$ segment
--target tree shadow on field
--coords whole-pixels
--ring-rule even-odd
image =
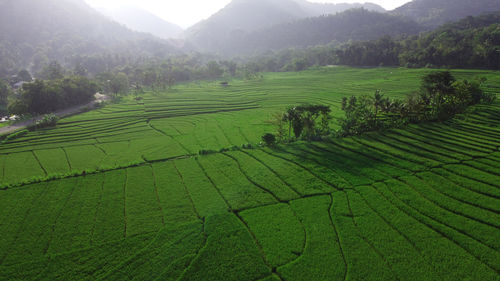
[[[354,185],[359,185],[359,182],[373,183],[379,181],[389,179],[394,176],[393,172],[388,172],[387,168],[390,164],[384,161],[389,155],[386,154],[358,143],[350,142],[344,145],[343,140],[334,140],[331,142],[323,142],[319,143],[315,142],[307,143],[303,142],[277,147],[273,149],[275,153],[285,153],[290,160],[302,164],[307,164],[307,166],[318,166],[318,168],[326,168],[340,175],[349,182]],[[411,174],[411,172],[400,167],[392,165],[399,175]]]

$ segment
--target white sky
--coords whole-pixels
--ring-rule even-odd
[[[111,8],[120,5],[127,4],[137,6],[149,11],[167,21],[177,24],[184,28],[186,28],[194,24],[203,19],[206,19],[232,1],[230,0],[84,0],[93,7],[102,7]],[[386,9],[391,10],[411,0],[308,0],[311,2],[347,3],[366,2],[370,2],[378,4],[382,6]]]

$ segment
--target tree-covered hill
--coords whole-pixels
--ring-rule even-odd
[[[412,21],[396,16],[374,12],[362,8],[360,9],[354,9],[338,14],[305,19],[286,24],[277,25],[267,29],[258,31],[250,34],[240,42],[239,48],[244,49],[246,45],[252,50],[280,49],[292,47],[303,47],[327,44],[333,42],[346,42],[350,40],[365,40],[376,39],[385,36],[396,36],[404,34],[417,34],[420,30],[419,25]]]
[[[417,35],[393,37],[387,36],[374,40],[362,41],[352,41],[337,45],[321,45],[305,48],[288,48],[240,58],[245,62],[245,67],[254,71],[300,71],[312,66],[342,65],[357,66],[398,66],[415,68],[426,67],[440,67],[465,68],[500,69],[500,12],[474,17],[468,17],[457,22],[446,24],[433,31],[422,32]]]
[[[229,45],[236,39],[247,33],[271,27],[275,25],[282,24],[305,18],[342,12],[352,8],[357,8],[364,7],[369,10],[384,11],[383,7],[373,4],[323,4],[313,3],[303,0],[233,0],[231,3],[208,19],[197,24],[186,31],[186,36],[188,41],[202,51],[219,52],[234,47]]]
[[[164,56],[176,50],[169,43],[156,38],[150,35],[134,32],[121,25],[106,18],[91,8],[82,0],[47,0],[43,1],[17,0],[15,1],[0,1],[0,77],[17,71],[22,68],[28,68],[34,73],[39,72],[50,60],[57,60],[66,66],[73,65],[83,57],[92,56],[150,56]],[[101,63],[97,59],[96,64]]]
[[[346,42],[352,40],[366,40],[377,39],[384,36],[393,36],[417,34],[421,29],[419,25],[413,21],[405,19],[401,17],[383,13],[373,12],[362,8],[349,10],[335,15],[328,15],[297,20],[289,23],[285,23],[251,32],[240,31],[234,32],[223,41],[219,42],[219,46],[213,46],[215,50],[222,54],[227,55],[250,54],[256,52],[264,52],[270,50],[276,50],[294,47],[304,47],[334,43]]]
[[[476,17],[468,17],[455,23],[446,24],[432,32],[423,33],[417,36],[412,36],[398,41],[387,37],[382,40],[352,43],[342,50],[337,52],[338,58],[338,63],[349,65],[396,65],[414,67],[420,67],[429,66],[438,67],[481,68],[500,69],[500,12]]]
[[[476,16],[485,13],[500,11],[500,1],[496,0],[413,0],[413,1],[402,6],[391,12],[414,20],[428,28],[434,28],[446,23],[459,20],[468,16]]]

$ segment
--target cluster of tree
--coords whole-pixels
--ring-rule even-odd
[[[394,38],[386,36],[370,41],[351,42],[340,45],[334,42],[327,45],[317,46],[301,49],[285,49],[278,51],[271,51],[265,54],[249,57],[241,62],[248,68],[257,71],[300,71],[312,66],[340,65],[361,66],[435,67],[480,68],[500,69],[500,12],[476,17],[469,17],[456,23],[448,24],[432,32],[426,32],[419,35]]]
[[[420,24],[427,28],[434,28],[446,23],[455,21],[470,16],[476,16],[494,11],[500,11],[500,2],[497,0],[420,0],[416,1],[411,1],[396,9],[390,12],[392,14],[399,15],[414,20]]]
[[[434,31],[408,37],[404,39],[394,39],[387,37],[374,41],[357,42],[349,44],[336,52],[337,60],[339,64],[358,66],[376,66],[380,65],[414,67],[440,67],[483,68],[500,69],[500,12],[475,18],[469,17],[456,23],[446,25]]]
[[[256,46],[264,46],[267,42],[252,42],[252,38],[260,38],[272,32],[285,41],[289,37],[295,36],[293,31],[302,29],[300,19],[319,17],[323,15],[341,13],[347,10],[357,8],[363,8],[384,13],[385,9],[375,4],[367,3],[363,4],[349,3],[336,4],[326,3],[314,3],[303,0],[235,0],[209,18],[189,28],[186,33],[187,40],[201,50],[211,52],[225,54],[241,54]],[[282,27],[273,29],[276,25],[282,25]],[[287,27],[287,23],[294,24]],[[304,25],[309,24],[305,20]],[[309,31],[315,31],[312,27]],[[285,34],[280,34],[281,30]],[[247,45],[242,41],[246,41]]]
[[[0,79],[0,115],[4,115],[8,113],[8,99],[12,92],[9,85],[7,83]]]
[[[417,123],[427,121],[443,121],[451,118],[456,114],[464,112],[468,106],[480,103],[491,103],[495,100],[496,96],[490,93],[486,93],[481,89],[481,85],[485,80],[484,78],[470,82],[466,80],[457,81],[449,71],[443,72],[434,72],[423,77],[422,84],[420,92],[407,96],[405,101],[394,99],[385,98],[380,91],[376,92],[373,97],[368,96],[344,98],[342,102],[342,108],[345,112],[345,118],[341,120],[341,128],[338,133],[339,136],[343,136],[358,135],[370,131],[404,125],[410,123]]]
[[[24,84],[19,93],[19,97],[9,105],[9,112],[16,114],[42,114],[49,113],[72,106],[80,105],[92,101],[98,88],[96,84],[90,80],[84,77],[73,76],[61,79],[45,81],[43,80],[37,80],[34,82]]]
[[[416,22],[394,15],[369,11],[362,8],[349,10],[342,13],[302,19],[251,31],[236,30],[224,36],[224,40],[217,40],[211,45],[204,47],[209,51],[226,55],[241,55],[266,52],[273,50],[279,50],[287,48],[302,48],[312,46],[328,44],[332,42],[340,43],[352,40],[370,40],[385,36],[394,36],[416,34],[423,29]],[[201,41],[200,44],[206,44],[214,39]]]
[[[28,128],[28,130],[34,131],[33,130],[56,126],[60,118],[56,115],[53,113],[50,114],[47,114],[42,117],[42,119],[38,120],[34,125]]]
[[[240,53],[260,52],[271,50],[278,50],[286,48],[301,48],[326,44],[362,40],[371,40],[386,36],[395,36],[416,34],[422,30],[420,26],[415,22],[396,16],[383,13],[373,12],[360,8],[362,9],[354,9],[338,14],[305,19],[290,23],[278,25],[267,29],[254,32],[228,43],[227,50],[236,50]]]
[[[297,140],[299,139],[310,140],[318,139],[329,134],[330,130],[331,108],[326,105],[317,105],[307,104],[288,108],[285,112],[278,113],[273,116],[271,123],[275,126],[276,130],[275,134],[271,134],[269,133],[263,136],[262,140],[268,144],[273,143],[276,141],[281,142]]]
[[[27,85],[19,91],[19,97],[9,107],[11,113],[41,113],[48,112],[68,106],[74,105],[70,100],[80,104],[90,100],[87,98],[97,90],[114,95],[124,95],[132,92],[137,95],[144,92],[144,88],[155,90],[164,90],[172,88],[175,84],[193,80],[216,79],[223,77],[230,77],[238,75],[242,77],[251,77],[254,73],[238,66],[234,61],[217,61],[208,56],[194,54],[159,60],[150,59],[140,62],[128,63],[94,74],[86,70],[85,63],[79,63],[72,69],[66,69],[57,61],[51,61],[37,74],[38,82]],[[8,85],[2,88],[0,96],[5,98],[0,100],[0,111],[7,112],[7,96],[11,96],[11,90],[18,81],[32,82],[31,74],[27,70],[22,70],[16,75],[10,76]],[[61,91],[61,86],[69,83],[76,84],[75,88],[82,90],[78,98],[68,98],[68,95],[72,95],[72,91]],[[43,96],[44,101],[40,103],[36,102],[37,106],[30,104]],[[90,89],[94,92],[84,92]]]

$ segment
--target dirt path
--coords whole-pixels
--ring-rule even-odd
[[[93,108],[97,104],[109,100],[108,96],[97,93],[95,96],[95,100],[89,103],[82,105],[76,106],[55,112],[53,113],[61,118],[76,114],[81,112],[85,108]],[[42,119],[43,115],[32,118],[29,120],[18,122],[12,125],[0,128],[0,135],[7,134],[23,129],[29,126],[34,125],[37,121]]]

